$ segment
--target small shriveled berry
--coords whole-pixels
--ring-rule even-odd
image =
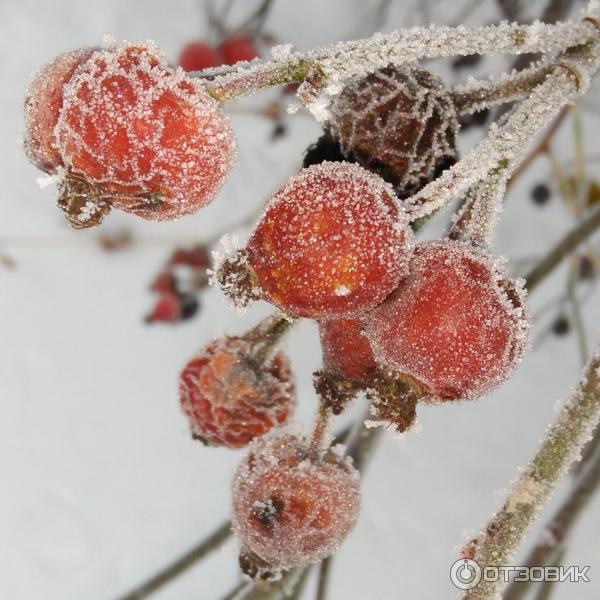
[[[364,323],[359,319],[332,319],[321,322],[319,326],[322,352],[323,356],[323,366],[325,371],[340,376],[351,381],[364,381],[370,374],[374,372],[377,366],[369,341],[363,334]]]
[[[379,174],[387,181],[391,183],[399,196],[404,198],[411,195],[456,161],[456,135],[458,128],[456,111],[446,88],[440,79],[427,71],[413,67],[395,67],[389,66],[352,81],[334,99],[330,108],[332,116],[326,127],[327,134],[339,143],[342,153],[347,160],[354,161]]]
[[[397,204],[392,190],[382,179],[357,165],[345,163],[323,163],[302,170],[275,194],[249,240],[244,258],[252,274],[250,281],[236,273],[236,278],[251,290],[258,286],[263,297],[290,315],[318,319],[350,316],[378,306],[406,274],[412,249],[412,233],[406,215]],[[228,281],[235,281],[230,268]]]
[[[185,45],[180,54],[178,64],[187,72],[191,72],[220,66],[223,62],[221,54],[214,48],[208,44],[201,41],[194,41]]]
[[[246,36],[240,35],[236,35],[224,40],[220,45],[218,49],[224,61],[227,65],[233,65],[242,61],[250,61],[258,57],[258,53],[254,45]]]
[[[25,147],[29,160],[40,169],[48,173],[54,173],[56,169],[63,166],[63,160],[60,152],[56,145],[55,130],[63,103],[63,92],[65,85],[69,82],[80,65],[89,59],[94,52],[94,48],[81,48],[66,52],[54,58],[36,73],[26,93],[25,100]]]
[[[248,573],[258,578],[265,572],[271,573],[322,560],[334,552],[351,531],[357,519],[360,505],[359,475],[349,460],[334,450],[328,450],[323,457],[312,456],[307,441],[287,433],[262,437],[254,442],[235,474],[232,497],[232,520],[234,530],[242,542],[243,565]]]
[[[245,446],[253,439],[288,421],[295,406],[295,395],[289,360],[280,352],[271,359],[260,362],[252,352],[252,344],[247,340],[240,338],[220,338],[211,342],[187,363],[181,375],[179,392],[181,406],[189,421],[194,435],[213,445],[237,448]]]
[[[491,391],[506,379],[526,348],[529,328],[523,301],[523,291],[518,282],[507,279],[502,266],[488,254],[462,242],[440,241],[420,244],[416,248],[410,268],[410,274],[390,297],[369,316],[365,331],[378,360],[396,373],[410,377],[433,399],[447,400],[479,397]]]
[[[198,81],[187,78],[169,66],[161,55],[150,46],[122,44],[97,51],[79,67],[64,88],[63,106],[55,129],[58,151],[68,172],[87,180],[99,190],[102,201],[150,220],[168,220],[195,212],[211,201],[231,169],[235,153],[235,141],[226,116]]]

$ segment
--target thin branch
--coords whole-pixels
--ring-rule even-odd
[[[567,256],[581,243],[588,239],[594,232],[600,228],[600,207],[598,207],[588,215],[589,216],[568,233],[525,277],[527,284],[527,289],[531,291],[540,284],[545,277]]]
[[[129,592],[122,596],[117,600],[143,600],[173,580],[190,567],[213,552],[220,548],[232,533],[230,520],[222,524],[201,542],[146,581]]]
[[[286,47],[275,48],[274,59],[268,61],[256,60],[249,63],[227,68],[209,69],[189,74],[205,79],[206,88],[212,96],[222,102],[272,86],[296,82],[300,83],[309,77],[315,92],[320,93],[330,84],[336,89],[340,81],[363,75],[390,64],[401,65],[421,59],[476,54],[519,54],[535,52],[545,53],[563,51],[567,48],[588,43],[598,36],[598,30],[592,22],[591,21],[569,22],[547,25],[537,22],[530,25],[508,24],[493,25],[471,29],[443,26],[417,27],[388,34],[379,34],[367,39],[339,43],[334,46],[305,53],[292,52]]]
[[[578,386],[561,410],[556,421],[549,429],[537,452],[522,473],[508,498],[500,511],[492,517],[482,533],[469,547],[475,552],[473,558],[482,567],[512,564],[515,552],[523,540],[530,526],[546,503],[561,477],[572,463],[580,459],[581,453],[600,417],[600,345],[586,367]],[[465,592],[463,600],[486,600],[500,595],[504,581],[488,581],[484,579],[474,588]]]
[[[316,595],[314,600],[326,600],[331,571],[331,564],[333,560],[333,556],[329,556],[322,561],[319,568],[318,582]]]

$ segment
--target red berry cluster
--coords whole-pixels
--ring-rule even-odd
[[[199,82],[170,67],[153,46],[138,44],[120,44],[101,49],[80,49],[63,54],[49,63],[35,77],[26,95],[26,148],[30,160],[41,169],[61,176],[58,202],[73,227],[86,227],[98,224],[113,206],[149,220],[169,220],[195,212],[211,201],[231,169],[235,156],[235,141],[226,116]]]
[[[243,35],[234,35],[225,39],[221,44],[216,47],[202,41],[196,41],[186,44],[182,50],[179,59],[179,65],[187,72],[192,72],[217,67],[223,65],[233,65],[239,62],[250,61],[258,57],[258,52],[250,39]]]
[[[327,162],[305,168],[274,195],[244,250],[224,262],[219,272],[226,292],[245,301],[252,297],[265,299],[290,315],[317,319],[320,323],[326,381],[317,378],[318,391],[326,390],[335,412],[341,411],[340,398],[348,396],[348,382],[354,382],[353,390],[366,389],[374,400],[374,412],[378,417],[394,421],[401,431],[411,424],[406,415],[414,415],[414,397],[431,400],[455,400],[483,396],[505,380],[527,346],[528,325],[520,283],[509,280],[498,260],[467,243],[448,240],[412,245],[412,230],[397,198],[383,180],[355,164]],[[334,392],[336,381],[341,385],[337,403]],[[412,399],[409,405],[403,403],[408,393]]]
[[[234,476],[232,519],[234,529],[243,544],[240,562],[246,572],[254,578],[269,578],[277,575],[279,570],[319,561],[334,552],[349,533],[357,520],[360,504],[359,475],[349,460],[334,448],[318,458],[314,456],[305,440],[293,434],[283,432],[261,438],[254,442]]]

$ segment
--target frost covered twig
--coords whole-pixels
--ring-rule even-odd
[[[493,125],[485,139],[461,160],[424,188],[406,201],[412,220],[427,216],[461,194],[486,177],[488,173],[508,159],[511,163],[507,176],[512,172],[523,158],[531,141],[556,115],[563,106],[571,102],[588,89],[591,77],[597,71],[600,61],[598,54],[598,42],[586,46],[577,48],[560,55],[555,62],[553,70],[540,85],[535,88],[527,99],[523,101],[504,124],[500,126]]]
[[[349,78],[363,75],[390,64],[401,65],[421,59],[477,54],[503,54],[545,53],[561,51],[573,46],[587,43],[597,35],[598,31],[593,22],[585,21],[567,22],[549,25],[538,22],[526,25],[504,23],[476,28],[438,26],[418,27],[386,34],[379,34],[367,39],[339,43],[331,47],[304,53],[293,53],[289,47],[275,47],[272,61],[255,61],[226,70],[220,69],[203,71],[191,74],[207,79],[206,86],[210,94],[220,101],[230,100],[270,86],[296,82],[301,83],[307,78],[318,78],[317,93],[329,87],[333,93],[340,83]]]
[[[469,192],[461,210],[458,214],[455,222],[449,233],[450,239],[459,239],[463,237],[471,241],[473,245],[481,247],[488,246],[502,206],[502,202],[506,191],[510,162],[505,159]]]
[[[469,544],[466,552],[482,567],[512,564],[515,552],[522,541],[529,527],[544,506],[559,480],[571,463],[580,459],[581,453],[600,417],[600,346],[585,369],[580,383],[560,412],[556,421],[549,429],[538,451],[519,477],[503,507],[490,521],[480,536]],[[463,600],[480,600],[499,597],[503,581],[482,581],[479,585],[463,594]]]
[[[535,87],[543,82],[553,69],[552,64],[546,61],[538,63],[526,70],[518,72],[514,71],[490,78],[483,81],[472,79],[463,84],[458,85],[451,90],[450,95],[458,115],[467,115],[498,104],[525,99]]]
[[[597,448],[595,454],[585,467],[577,476],[571,492],[546,525],[535,546],[522,564],[530,566],[548,565],[554,560],[561,548],[563,548],[568,536],[581,513],[582,513],[600,486],[600,452]],[[505,600],[519,600],[524,597],[530,582],[512,582],[507,588],[504,596]]]

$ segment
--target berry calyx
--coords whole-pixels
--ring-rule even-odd
[[[307,440],[288,433],[279,433],[260,438],[253,443],[234,476],[232,499],[232,517],[233,527],[243,544],[241,563],[247,573],[257,578],[268,576],[275,572],[318,561],[333,553],[351,531],[357,519],[360,505],[359,474],[348,459],[342,456],[338,446],[319,457],[312,456]]]
[[[187,72],[199,71],[204,69],[217,67],[224,63],[220,52],[208,44],[201,41],[194,41],[185,45],[180,54],[178,64]]]
[[[187,363],[180,377],[180,404],[189,421],[193,434],[208,444],[236,448],[244,447],[253,439],[263,435],[274,427],[284,425],[292,415],[295,405],[295,391],[289,360],[280,352],[271,357],[263,349],[273,341],[264,336],[260,342],[251,336],[246,338],[220,338],[212,341]]]
[[[483,396],[505,381],[525,350],[527,343],[529,326],[524,301],[524,292],[519,282],[507,279],[501,264],[489,254],[459,241],[424,242],[416,247],[410,267],[410,274],[387,300],[369,315],[365,328],[365,334],[370,342],[377,360],[395,372],[413,379],[434,400],[468,399]]]
[[[275,193],[248,242],[244,259],[252,275],[251,280],[257,285],[250,285],[248,278],[238,277],[250,291],[258,287],[262,296],[289,315],[319,319],[349,317],[375,307],[394,289],[406,274],[411,253],[413,236],[406,215],[398,205],[392,190],[381,178],[356,165],[326,162],[303,170]]]
[[[233,65],[242,61],[250,61],[258,57],[258,51],[254,45],[246,36],[240,35],[236,35],[224,40],[220,45],[218,49],[224,61],[228,65]]]
[[[345,158],[381,175],[385,180],[392,184],[399,197],[406,198],[420,189],[456,161],[456,136],[458,129],[456,111],[447,89],[438,77],[421,68],[389,66],[349,82],[338,96],[334,98],[330,110],[332,116],[326,127],[326,133],[320,142],[330,148],[332,140],[336,142]]]
[[[64,166],[67,179],[60,188],[59,204],[65,210],[68,219],[76,228],[97,225],[112,205],[150,220],[168,220],[195,212],[212,200],[233,165],[235,153],[235,141],[226,116],[198,81],[187,78],[170,67],[162,56],[149,46],[122,44],[99,50],[86,49],[63,55],[42,70],[31,86],[26,100],[27,146],[31,161],[50,173]]]
[[[95,48],[79,48],[59,55],[50,61],[35,74],[26,93],[24,105],[25,111],[25,150],[30,161],[40,169],[48,173],[54,173],[58,168],[63,166],[63,160],[60,152],[56,145],[55,128],[58,121],[63,103],[63,92],[65,85],[69,82],[80,65],[89,59],[94,52]]]

